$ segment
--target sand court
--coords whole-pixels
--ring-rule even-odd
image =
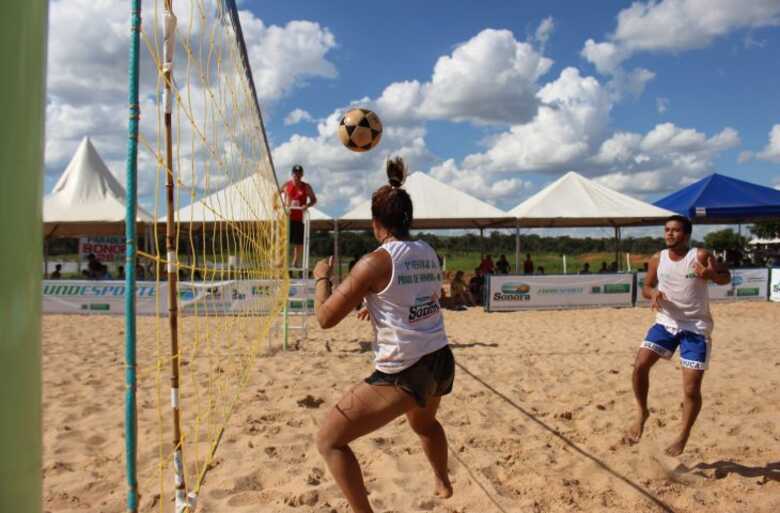
[[[665,456],[663,450],[679,431],[682,398],[679,360],[658,363],[651,374],[650,417],[641,443],[629,447],[620,442],[635,410],[630,378],[635,351],[654,317],[649,309],[635,308],[488,314],[482,311],[445,312],[445,322],[458,366],[454,392],[443,399],[440,414],[450,445],[450,473],[455,493],[449,500],[433,498],[433,476],[415,435],[402,418],[354,443],[375,511],[492,512],[646,511],[773,512],[780,510],[780,423],[775,403],[780,381],[780,352],[777,345],[777,305],[769,303],[725,303],[712,306],[716,323],[712,359],[703,386],[704,406],[685,453],[676,459]],[[228,426],[199,498],[198,512],[348,512],[348,508],[315,447],[314,438],[320,419],[346,388],[371,373],[370,326],[351,317],[327,332],[316,329],[291,352],[262,353],[253,364],[253,375]],[[123,325],[120,317],[45,316],[43,320],[44,408],[44,511],[89,511],[119,512],[125,509],[123,414]],[[142,511],[173,510],[172,495],[160,497],[159,476],[154,472],[160,455],[155,383],[145,380],[139,387],[139,472]],[[139,318],[139,361],[149,361],[157,324],[153,318]],[[166,491],[172,488],[172,474],[164,476]],[[184,334],[193,318],[183,318]],[[185,451],[185,463],[195,457]]]

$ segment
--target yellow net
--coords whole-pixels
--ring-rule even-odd
[[[272,325],[280,316],[288,290],[286,221],[234,1],[224,0],[163,1],[143,3],[141,90],[141,132],[139,136],[139,162],[154,199],[155,225],[147,251],[139,251],[140,272],[157,282],[157,304],[155,322],[139,332],[138,476],[142,510],[177,511],[192,510],[231,419],[239,406],[257,356],[269,340]]]

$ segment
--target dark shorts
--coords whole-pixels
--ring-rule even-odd
[[[291,245],[304,245],[304,225],[302,221],[298,221],[290,220],[289,225],[289,240]]]
[[[393,385],[410,394],[421,408],[425,407],[429,398],[446,395],[452,391],[455,371],[455,364],[454,357],[449,346],[445,346],[437,351],[427,354],[410,367],[398,373],[390,374],[376,370],[364,381],[371,385]]]

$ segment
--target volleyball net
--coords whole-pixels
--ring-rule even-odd
[[[289,282],[287,268],[287,218],[280,196],[235,0],[168,0],[143,3],[137,83],[140,111],[137,140],[138,190],[154,201],[148,208],[155,219],[137,258],[136,273],[156,282],[157,311],[152,322],[137,331],[137,478],[141,510],[195,511],[198,496],[234,414],[239,408],[259,352],[264,349],[271,329],[285,303]]]

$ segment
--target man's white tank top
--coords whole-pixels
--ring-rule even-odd
[[[375,332],[374,352],[376,369],[386,373],[397,373],[413,365],[422,357],[447,345],[448,341],[445,331],[439,300],[442,283],[442,276],[438,258],[434,250],[425,241],[391,241],[382,245],[377,251],[386,251],[392,259],[392,276],[386,288],[380,292],[366,296],[367,305]]]
[[[689,331],[707,336],[711,333],[714,325],[709,306],[708,286],[707,281],[697,277],[694,271],[694,265],[697,260],[698,248],[691,248],[684,258],[679,261],[673,261],[669,256],[669,250],[663,250],[660,255],[660,262],[658,268],[658,288],[664,295],[667,301],[661,301],[661,307],[656,316],[656,323],[672,329]]]

